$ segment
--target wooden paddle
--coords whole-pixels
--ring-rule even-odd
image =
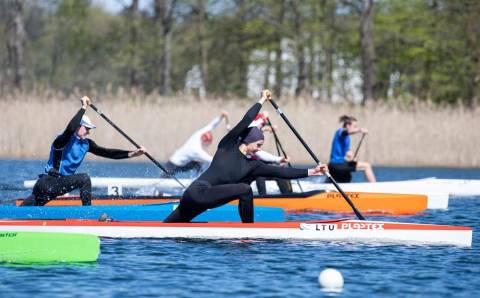
[[[287,155],[282,145],[279,140],[278,136],[276,133],[275,129],[270,120],[269,117],[266,117],[267,124],[269,125],[273,134],[276,144],[278,154],[280,155],[280,151],[283,154],[284,158],[287,158]],[[299,180],[296,180],[301,192],[303,192],[303,190],[302,188]],[[290,162],[288,162],[287,165],[291,168],[292,166]]]
[[[286,116],[285,116],[283,112],[278,106],[273,99],[269,99],[270,102],[277,112],[282,118],[296,136],[301,143],[317,164],[321,164],[319,160],[298,132],[293,126]],[[347,202],[350,206],[356,215],[360,220],[365,220],[365,218],[355,206],[351,200],[341,188],[328,171],[324,174],[329,178],[336,188]]]
[[[106,116],[104,115],[102,111],[98,109],[95,105],[91,104],[90,103],[90,107],[96,112],[114,128],[131,143],[137,148],[137,149],[141,147],[114,123]],[[143,153],[149,159],[158,167],[169,176],[172,178],[185,189],[186,187],[174,176],[170,173],[156,160],[147,152]]]

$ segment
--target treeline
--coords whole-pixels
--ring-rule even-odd
[[[451,103],[461,102],[469,106],[477,106],[480,95],[480,0],[192,0],[117,1],[125,6],[118,12],[112,12],[87,0],[0,0],[0,56],[0,92],[44,88],[69,92],[76,88],[83,90],[109,90],[121,87],[168,95],[184,92],[194,92],[200,96],[230,95],[243,97],[261,88],[272,88],[276,95],[306,95],[325,101],[339,99],[367,101],[406,98]]]

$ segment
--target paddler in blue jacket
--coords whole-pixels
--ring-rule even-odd
[[[329,164],[328,167],[333,178],[338,182],[349,183],[352,178],[351,173],[357,171],[364,171],[366,177],[369,182],[377,182],[371,165],[367,162],[353,159],[353,154],[350,148],[350,135],[358,133],[368,134],[368,130],[365,128],[359,128],[357,124],[357,119],[354,117],[345,115],[340,117],[340,122],[342,123],[342,127],[336,130],[333,140],[332,145]]]
[[[89,175],[85,173],[75,173],[82,162],[87,152],[110,159],[125,159],[140,156],[146,152],[143,146],[136,150],[132,151],[105,148],[97,145],[93,140],[87,138],[91,129],[96,127],[85,114],[87,106],[91,104],[91,100],[85,96],[81,99],[82,107],[72,119],[62,134],[56,137],[51,147],[49,159],[45,169],[45,174],[40,175],[33,189],[32,195],[25,200],[22,206],[34,205],[41,206],[45,205],[49,200],[72,191],[76,189],[80,189],[80,196],[83,205],[91,205],[91,181]]]

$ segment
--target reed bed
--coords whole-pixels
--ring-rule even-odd
[[[342,113],[357,116],[360,125],[368,128],[370,132],[360,150],[359,159],[370,161],[375,165],[408,166],[480,167],[480,130],[477,122],[480,118],[480,110],[456,106],[441,107],[424,104],[374,103],[365,107],[345,104],[339,105],[324,103],[306,98],[278,101],[280,106],[322,161],[328,161],[333,132],[339,127],[338,118]],[[94,103],[109,117],[135,140],[147,147],[150,153],[159,160],[164,161],[195,131],[206,124],[223,110],[230,112],[230,122],[235,124],[255,100],[239,100],[215,98],[201,100],[186,96],[166,98],[155,95],[146,96],[139,93],[120,92],[114,95],[93,95]],[[0,97],[0,108],[2,112],[0,119],[0,158],[12,158],[47,159],[50,145],[55,136],[61,132],[80,106],[78,93],[67,96],[50,92],[41,92],[37,94],[8,94]],[[272,122],[277,125],[280,139],[294,163],[311,163],[311,159],[301,145],[269,104],[263,108],[270,112]],[[90,136],[100,145],[108,147],[131,149],[131,145],[91,109],[87,113],[98,127]],[[223,123],[214,132],[214,142],[208,151],[213,154],[219,140],[226,132]],[[275,152],[273,137],[266,135],[266,151]],[[356,147],[360,137],[355,135],[352,140],[352,148]],[[89,159],[97,158],[89,155]]]

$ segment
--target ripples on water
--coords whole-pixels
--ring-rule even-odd
[[[429,211],[419,216],[402,217],[397,220],[475,226],[473,248],[440,247],[341,243],[298,241],[186,240],[134,239],[102,239],[102,253],[97,263],[90,264],[27,266],[14,266],[0,265],[0,297],[47,297],[156,297],[160,296],[177,297],[320,297],[392,297],[475,297],[480,289],[480,244],[477,236],[480,213],[479,206],[480,198],[456,198],[450,201],[449,211]],[[4,203],[29,193],[21,189],[21,182],[32,177],[43,164],[38,162],[0,161],[1,195]],[[378,173],[384,180],[431,176],[480,179],[480,170],[422,169],[424,176],[418,176],[419,169],[394,169],[382,168]],[[105,176],[123,173],[139,176],[153,177],[156,172],[146,164],[114,163],[87,163],[87,171],[94,176]],[[346,284],[341,294],[322,292],[317,282],[318,274],[326,267],[333,267],[342,272]],[[291,215],[289,219],[322,219],[328,216],[320,214]],[[146,168],[150,171],[146,176],[142,168]],[[389,217],[376,219],[395,220]],[[123,169],[115,173],[115,167]]]

